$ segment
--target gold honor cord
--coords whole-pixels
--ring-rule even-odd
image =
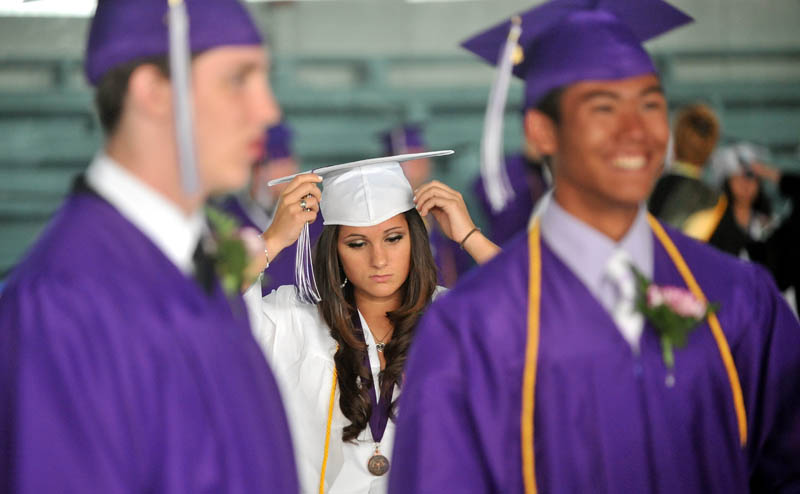
[[[537,218],[529,233],[529,259],[530,265],[529,280],[528,335],[523,376],[521,430],[522,469],[525,494],[536,494],[534,439],[534,418],[535,390],[540,330],[541,269],[540,224]],[[743,448],[747,442],[747,420],[739,377],[726,339],[716,314],[709,313],[708,322],[717,345],[729,379],[739,431],[740,444]],[[647,215],[651,228],[695,297],[707,303],[707,299],[680,253],[661,225],[652,215]]]
[[[321,471],[319,487],[319,493],[324,494],[324,485],[327,462],[329,451],[329,447],[333,413],[335,402],[335,394],[337,382],[337,371],[334,365],[333,376],[330,395],[329,402],[325,439],[323,459],[321,467]]]
[[[540,222],[537,217],[529,233],[529,292],[528,315],[528,331],[523,378],[522,398],[521,433],[522,468],[523,472],[524,490],[525,494],[537,494],[535,474],[534,436],[534,419],[535,391],[538,355],[539,337],[541,291],[541,261]]]
[[[708,317],[708,322],[717,345],[727,373],[733,397],[733,402],[738,424],[741,448],[746,445],[748,436],[746,413],[740,381],[729,346],[716,314],[712,312]],[[653,216],[648,214],[648,220],[653,231],[664,247],[690,290],[697,299],[708,302],[700,287],[680,253],[661,225]]]
[[[684,223],[682,229],[684,233],[692,237],[707,243],[711,238],[719,225],[724,215],[728,205],[725,195],[721,195],[716,205],[712,208],[697,212],[688,217]]]
[[[709,242],[713,234],[716,230],[724,215],[727,208],[728,202],[725,195],[721,195],[721,196],[713,211],[713,226],[707,234],[705,241]]]

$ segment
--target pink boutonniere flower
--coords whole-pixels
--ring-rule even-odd
[[[689,291],[683,288],[671,286],[660,287],[652,283],[648,287],[646,293],[647,306],[652,309],[664,304],[680,316],[700,319],[704,318],[707,312],[707,304],[697,298]]]
[[[254,269],[254,259],[260,255],[263,256],[263,243],[259,237],[259,232],[250,227],[240,228],[237,220],[231,217],[222,211],[210,206],[206,206],[206,213],[213,235],[213,255],[215,262],[215,269],[226,294],[231,297],[239,296],[244,288],[253,282],[260,273]]]
[[[637,308],[657,331],[660,337],[663,361],[670,373],[674,367],[674,348],[684,348],[688,341],[688,336],[709,314],[718,310],[718,304],[711,304],[697,298],[687,288],[672,286],[660,286],[653,283],[634,267],[631,267],[637,280]]]

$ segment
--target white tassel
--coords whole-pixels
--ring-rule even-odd
[[[319,303],[321,299],[316,283],[313,271],[309,223],[306,223],[298,238],[297,242],[295,272],[295,284],[298,296],[301,301],[306,303],[313,304]]]
[[[180,166],[182,186],[185,193],[194,194],[199,191],[199,179],[197,174],[193,131],[191,83],[191,57],[189,37],[189,22],[185,4],[182,0],[169,0],[169,49],[170,75],[173,92],[175,125],[178,155]]]
[[[503,146],[503,125],[506,101],[514,63],[513,57],[521,31],[520,21],[519,17],[514,17],[512,23],[510,31],[499,60],[496,74],[490,92],[484,121],[483,134],[481,144],[481,173],[485,191],[490,204],[494,212],[500,212],[514,195],[514,192],[504,165]]]

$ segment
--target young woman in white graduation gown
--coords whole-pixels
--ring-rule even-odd
[[[393,442],[397,399],[402,386],[403,368],[418,319],[434,297],[444,289],[436,286],[436,270],[423,217],[432,213],[448,237],[460,243],[479,264],[489,260],[499,249],[477,230],[459,193],[440,182],[429,183],[412,192],[399,164],[403,157],[369,160],[362,166],[331,167],[295,177],[280,198],[275,221],[263,235],[268,257],[295,241],[307,221],[313,221],[319,208],[326,224],[314,250],[313,263],[320,300],[317,304],[305,302],[295,286],[283,286],[262,298],[256,284],[245,295],[251,315],[254,334],[278,379],[292,432],[301,488],[304,493],[386,493]],[[316,186],[322,176],[323,192]]]

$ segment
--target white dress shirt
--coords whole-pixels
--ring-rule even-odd
[[[193,273],[193,255],[205,227],[202,210],[186,215],[179,207],[143,182],[103,152],[99,152],[87,169],[86,180],[88,184],[146,236],[186,275]]]

